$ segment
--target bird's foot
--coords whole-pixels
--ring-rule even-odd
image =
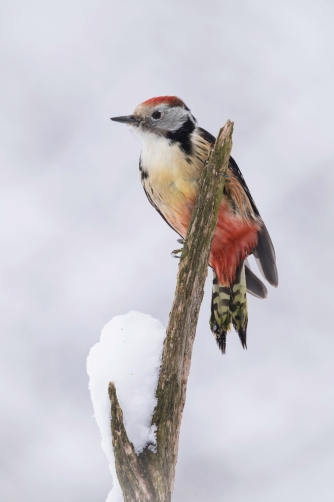
[[[177,256],[181,253],[182,253],[183,248],[175,250],[174,249],[171,253],[172,257],[177,258],[179,258],[180,260],[181,256]]]
[[[181,255],[183,248],[180,249],[174,250],[171,253],[171,255],[175,258],[181,259]],[[185,244],[185,240],[183,238],[179,238],[178,240],[177,238],[177,242],[183,245]],[[180,256],[178,256],[179,254]]]

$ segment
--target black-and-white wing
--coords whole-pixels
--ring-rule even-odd
[[[229,162],[229,167],[242,186],[250,202],[254,212],[259,218],[261,221],[262,226],[258,236],[258,242],[257,246],[253,251],[254,256],[261,272],[268,282],[273,286],[277,287],[278,283],[278,276],[276,264],[276,257],[274,247],[267,229],[256,206],[243,176],[237,164],[231,156]],[[260,298],[265,298],[267,294],[267,291],[264,285],[246,265],[246,280],[248,292]],[[214,145],[215,137],[202,128],[198,128],[198,131],[204,140]]]

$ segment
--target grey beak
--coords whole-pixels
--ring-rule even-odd
[[[138,120],[132,115],[128,115],[130,116],[124,116],[114,117],[110,119],[113,121],[124,123],[133,124],[138,124]]]

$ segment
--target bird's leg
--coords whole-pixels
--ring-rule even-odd
[[[179,258],[182,256],[176,256],[178,255],[182,252],[183,248],[175,250],[174,249],[171,253],[171,255],[175,258]],[[177,239],[177,242],[183,245],[184,245],[185,241],[183,238],[179,238],[181,239]]]

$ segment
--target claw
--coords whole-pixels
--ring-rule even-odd
[[[171,253],[171,255],[175,258],[180,258],[180,256],[177,256],[178,254],[182,252],[183,248],[180,249],[176,250],[173,250]]]
[[[177,256],[177,255],[182,253],[183,248],[180,249],[171,251],[171,255],[175,258],[176,258],[180,259],[181,257],[182,256]],[[185,240],[183,238],[179,238],[178,240],[177,238],[177,242],[183,245],[185,244]]]

